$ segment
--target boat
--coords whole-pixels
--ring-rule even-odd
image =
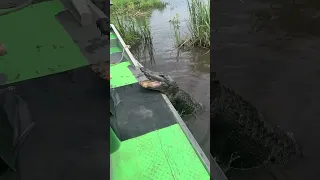
[[[167,97],[159,92],[148,90],[140,86],[139,82],[147,80],[140,69],[144,65],[137,61],[130,51],[130,46],[126,44],[117,30],[114,24],[110,24],[110,74],[112,77],[110,81],[110,94],[113,100],[110,107],[111,117],[111,126],[117,137],[110,140],[117,142],[121,141],[121,143],[116,143],[119,149],[111,154],[111,170],[114,179],[172,179],[191,180],[196,179],[203,180],[207,179],[222,180],[227,180],[227,178],[213,157],[210,155],[210,162],[207,157],[178,113]]]
[[[114,122],[118,125],[112,127],[119,138],[121,142],[120,149],[111,155],[113,175],[115,179],[123,180],[128,179],[178,179],[189,180],[199,179],[203,180],[210,179],[210,162],[167,97],[161,93],[145,89],[140,86],[139,82],[147,79],[140,70],[142,66],[134,57],[113,24],[110,24],[110,74],[112,78],[110,82],[111,89],[114,102],[114,109],[110,120]]]
[[[67,1],[52,0],[34,4],[14,12],[0,16],[1,33],[5,34],[1,40],[6,46],[8,53],[0,58],[0,71],[6,78],[0,85],[0,89],[6,89],[14,87],[16,96],[21,98],[28,106],[28,110],[35,125],[28,135],[20,150],[15,167],[11,167],[12,171],[8,171],[1,177],[10,180],[16,178],[17,174],[23,179],[63,179],[68,176],[77,179],[106,179],[110,178],[105,168],[109,163],[104,160],[111,158],[111,171],[113,180],[139,179],[143,180],[162,179],[203,180],[210,179],[210,162],[166,96],[160,93],[142,88],[138,82],[146,78],[140,72],[141,65],[133,56],[114,25],[110,24],[110,42],[103,37],[94,23],[83,28],[73,14],[70,5]],[[112,77],[109,88],[106,81],[92,71],[91,65],[96,64],[102,60],[106,61],[110,55],[110,73]],[[105,138],[109,132],[108,125],[112,128],[111,132],[117,141],[117,147],[111,155],[108,153],[109,139]],[[211,176],[219,175],[217,180],[225,179],[216,163],[211,163]],[[97,18],[105,18],[104,12],[96,12]],[[105,106],[108,102],[113,107],[108,114]],[[108,98],[108,88],[113,101]],[[17,27],[13,31],[12,26]],[[111,122],[107,121],[109,117]]]

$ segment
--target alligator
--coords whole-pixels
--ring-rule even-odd
[[[302,157],[302,153],[292,133],[283,131],[280,127],[275,125],[263,118],[256,108],[233,91],[221,85],[213,73],[211,79],[212,80],[211,87],[210,105],[212,125],[211,132],[221,129],[224,126],[223,131],[225,139],[224,146],[220,149],[212,149],[211,153],[216,159],[220,165],[225,167],[225,172],[231,169],[240,169],[242,170],[261,167],[267,167],[268,164],[285,164],[294,157]],[[216,138],[221,138],[221,135]]]
[[[204,110],[204,109],[203,105],[198,102],[191,97],[188,93],[181,89],[179,87],[177,84],[170,76],[163,73],[151,71],[143,67],[140,69],[144,75],[145,75],[148,80],[142,81],[140,83],[141,86],[147,89],[158,91],[166,95],[172,104],[178,112],[180,115],[184,115],[195,114],[200,112]]]

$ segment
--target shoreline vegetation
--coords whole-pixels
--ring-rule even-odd
[[[210,0],[187,0],[188,6],[189,15],[189,19],[187,21],[187,25],[189,32],[187,35],[181,35],[180,30],[180,22],[178,13],[170,22],[172,24],[174,31],[174,35],[175,39],[176,47],[177,48],[189,49],[193,47],[198,47],[208,49],[210,48]]]
[[[126,43],[133,46],[141,44],[148,42],[152,39],[149,24],[149,20],[151,16],[153,10],[164,10],[167,6],[169,4],[160,0],[113,0],[113,6],[111,6],[111,23],[114,24]],[[179,15],[177,14],[170,22],[173,26],[176,48],[183,49],[189,49],[194,47],[198,47],[208,49],[210,48],[210,0],[187,0],[187,5],[189,13],[189,17],[187,21],[187,25],[189,33],[185,35],[181,35],[179,30],[180,24]]]
[[[129,15],[132,17],[138,17],[151,16],[152,10],[158,9],[159,10],[166,8],[166,7],[168,3],[164,2],[163,2],[160,0],[113,0],[113,6],[110,8],[112,9],[111,12],[117,12],[118,14]]]
[[[151,36],[149,25],[149,18],[151,17],[152,11],[156,9],[159,10],[165,9],[168,3],[163,2],[160,0],[113,0],[113,6],[111,6],[111,23],[114,24],[117,29],[126,43],[132,46],[150,42]]]

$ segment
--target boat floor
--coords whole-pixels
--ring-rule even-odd
[[[116,44],[117,37],[112,31],[110,35],[111,40],[110,51],[110,62],[114,63],[109,70],[112,76],[110,84],[117,97],[113,97],[120,103],[115,106],[115,116],[111,117],[111,121],[116,121],[118,125],[116,132],[123,142],[119,150],[111,155],[111,159],[113,170],[113,175],[115,179],[143,179],[163,179],[172,180],[176,179],[191,180],[202,180],[210,178],[201,160],[189,141],[179,124],[175,113],[170,108],[167,101],[161,93],[143,88],[139,85],[138,81],[143,75],[140,70],[135,69],[123,55],[122,57],[123,49]]]

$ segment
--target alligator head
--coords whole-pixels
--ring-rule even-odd
[[[156,72],[151,71],[142,67],[140,69],[148,79],[149,80],[147,80],[140,82],[140,85],[145,88],[158,91],[169,96],[174,96],[179,90],[179,88],[175,81],[169,76],[162,73]]]

